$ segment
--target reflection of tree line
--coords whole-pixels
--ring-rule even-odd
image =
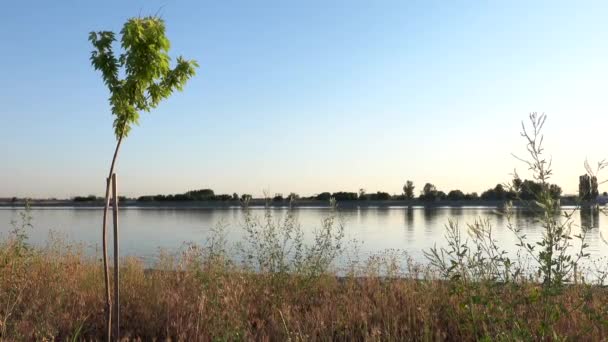
[[[406,225],[409,231],[414,229],[414,211],[412,207],[408,207],[406,210],[405,216],[406,220]]]
[[[588,228],[599,228],[600,226],[599,219],[600,215],[600,209],[595,206],[585,206],[580,208],[580,215],[581,227]]]
[[[582,206],[579,211],[580,215],[580,226],[587,228],[600,228],[600,209],[596,206]],[[425,208],[415,209],[411,207],[407,207],[404,211],[405,226],[409,230],[414,230],[414,222],[415,210],[422,210],[424,221],[424,227],[435,218],[439,209],[435,208]],[[534,217],[533,213],[530,211],[519,211],[519,210],[514,213],[517,217]],[[463,214],[462,208],[457,209],[455,208],[450,208],[450,216],[458,217]],[[504,221],[504,216],[498,212],[496,216],[498,225]],[[367,214],[367,210],[361,210],[361,212]]]

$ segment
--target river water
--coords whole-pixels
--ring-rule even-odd
[[[476,207],[440,208],[414,208],[390,207],[386,208],[360,208],[338,210],[339,221],[343,224],[346,242],[356,240],[357,250],[362,257],[390,249],[405,251],[415,261],[426,262],[423,252],[435,245],[444,246],[445,225],[451,220],[457,222],[462,229],[466,229],[466,225],[480,219],[488,219],[492,225],[494,234],[501,247],[515,254],[517,238],[507,227],[507,218],[493,209]],[[210,209],[122,208],[119,214],[121,246],[121,254],[140,258],[151,264],[159,254],[160,249],[170,252],[177,251],[189,242],[205,244],[214,227],[223,226],[226,238],[231,245],[243,239],[244,210],[238,207],[232,208]],[[50,232],[66,241],[84,244],[87,253],[98,253],[101,242],[101,224],[102,210],[98,208],[33,208],[31,212],[33,228],[28,230],[30,244],[43,245],[48,241]],[[581,224],[593,227],[587,235],[588,250],[593,258],[605,258],[608,254],[608,245],[602,240],[602,236],[608,238],[608,218],[600,213],[577,212],[573,215],[573,234],[579,233]],[[321,227],[321,221],[332,213],[328,208],[296,208],[294,213],[305,234],[305,240],[310,241],[315,230]],[[541,237],[542,229],[529,214],[517,210],[513,221],[521,227],[531,241],[537,241]],[[0,208],[0,235],[6,237],[10,230],[12,221],[19,221],[21,209]],[[275,220],[285,215],[287,209],[271,209]],[[254,217],[263,217],[264,209],[251,208]]]

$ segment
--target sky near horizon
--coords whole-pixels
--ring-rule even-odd
[[[90,66],[88,32],[95,30],[119,31],[128,17],[158,13],[165,19],[173,58],[179,55],[199,61],[198,74],[179,92],[150,113],[145,113],[122,146],[117,166],[120,192],[129,196],[162,193],[180,193],[191,189],[212,188],[218,193],[296,193],[307,195],[327,191],[385,191],[399,194],[406,179],[413,180],[419,192],[427,181],[444,190],[481,191],[508,180],[515,167],[524,178],[527,169],[510,154],[524,155],[525,144],[519,135],[520,123],[531,111],[546,112],[546,150],[553,157],[554,179],[568,193],[575,193],[585,158],[595,162],[607,157],[608,87],[608,2],[602,1],[297,1],[5,1],[0,12],[0,136],[3,142],[0,172],[0,196],[63,197],[93,194],[102,196],[115,142],[106,89],[98,73]]]

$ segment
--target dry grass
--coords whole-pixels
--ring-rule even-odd
[[[433,280],[421,273],[399,278],[378,277],[378,268],[387,266],[377,259],[365,263],[365,270],[342,278],[328,272],[318,276],[277,273],[257,274],[226,261],[220,256],[208,258],[192,249],[177,258],[162,255],[154,271],[147,271],[139,260],[124,259],[121,272],[122,326],[123,338],[144,340],[163,339],[196,341],[221,340],[468,340],[536,340],[566,338],[573,340],[605,340],[608,336],[607,316],[608,292],[604,287],[569,286],[551,302],[543,302],[537,285],[528,283],[506,284]],[[17,248],[14,241],[5,241],[0,247],[0,330],[2,340],[97,340],[103,338],[103,275],[101,263],[94,258],[84,256],[77,248],[58,243],[48,247],[24,252]],[[567,311],[554,322],[547,323],[545,306]]]

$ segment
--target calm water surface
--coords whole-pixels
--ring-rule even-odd
[[[494,233],[501,246],[514,253],[516,240],[512,232],[506,228],[507,221],[505,217],[488,208],[435,208],[431,209],[417,208],[362,208],[338,210],[344,224],[345,240],[359,240],[359,253],[363,256],[389,249],[405,250],[414,260],[425,262],[422,251],[431,247],[436,243],[443,246],[445,226],[450,218],[458,222],[462,228],[480,218],[489,219],[494,228]],[[159,209],[125,208],[120,211],[119,218],[121,233],[121,254],[140,257],[149,263],[153,262],[161,249],[177,251],[187,242],[203,244],[210,235],[213,228],[220,224],[225,225],[228,242],[234,243],[242,239],[244,214],[240,208],[213,209]],[[47,208],[31,210],[33,227],[29,232],[30,242],[42,246],[48,241],[49,233],[53,232],[65,240],[86,244],[88,253],[96,254],[101,243],[101,209]],[[588,235],[589,251],[595,258],[608,256],[608,246],[602,241],[601,236],[608,237],[608,218],[601,214],[582,214],[578,212],[574,215],[575,221],[574,233],[578,232],[581,222],[595,226]],[[331,214],[328,208],[297,208],[295,214],[305,233],[306,238],[310,239],[313,231],[321,226],[321,220]],[[516,213],[516,221],[532,241],[539,239],[542,230],[529,215],[521,211]],[[10,221],[19,219],[19,210],[5,208],[0,210],[0,234],[5,237],[11,228]],[[285,214],[285,209],[272,209],[277,218]],[[251,209],[256,216],[262,217],[264,209]]]

